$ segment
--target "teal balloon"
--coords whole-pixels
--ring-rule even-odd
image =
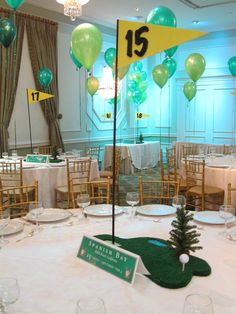
[[[139,61],[138,61],[134,63],[133,66],[133,70],[136,71],[142,71],[143,66],[141,62]]]
[[[147,73],[145,71],[141,71],[141,80],[144,81],[147,79]]]
[[[169,74],[169,78],[171,78],[175,72],[176,70],[176,61],[174,59],[170,58],[166,58],[162,63],[167,69]]]
[[[99,29],[93,25],[89,23],[84,23],[79,25],[72,31],[71,38],[71,47],[74,55],[87,70],[90,71],[92,67],[99,55],[102,48],[102,35]]]
[[[195,97],[197,91],[197,87],[195,82],[191,81],[189,81],[185,83],[183,87],[183,91],[186,98],[190,101]]]
[[[53,75],[50,69],[46,68],[41,68],[38,72],[38,80],[40,84],[43,88],[47,88],[51,82],[53,78]]]
[[[141,81],[138,85],[138,90],[142,91],[140,92],[145,92],[148,87],[148,81]]]
[[[154,24],[159,25],[172,27],[176,27],[177,23],[176,18],[173,12],[168,8],[163,6],[159,6],[150,11],[146,19],[146,23]]]
[[[8,5],[13,9],[15,10],[19,7],[24,3],[24,0],[5,0]]]
[[[104,57],[105,61],[109,67],[110,66],[112,68],[116,67],[115,66],[116,58],[116,49],[114,48],[108,48],[105,52]]]
[[[77,59],[73,53],[72,49],[70,47],[69,53],[72,60],[76,66],[76,67],[80,69],[82,66],[82,65]]]
[[[142,73],[138,71],[139,72],[133,72],[132,76],[132,80],[136,82],[138,84],[142,79]]]
[[[138,86],[138,84],[134,81],[132,80],[128,82],[128,89],[132,92],[136,91]]]
[[[234,76],[235,78],[236,74],[236,56],[231,57],[228,61],[228,64],[229,70],[233,77]]]
[[[195,82],[200,78],[204,71],[206,65],[204,57],[200,54],[198,53],[194,53],[190,55],[189,55],[185,62],[185,68],[190,78]]]
[[[17,34],[17,30],[15,25],[13,21],[10,19],[0,19],[0,43],[6,48],[8,48],[15,39]]]
[[[178,46],[175,46],[166,50],[165,51],[166,55],[171,58],[175,53],[177,50]]]
[[[147,98],[147,95],[144,91],[144,93],[138,90],[136,91],[132,94],[132,99],[135,104],[140,104],[144,102]]]
[[[161,88],[163,88],[166,83],[167,82],[169,77],[169,73],[166,67],[162,64],[155,66],[152,72],[152,76],[155,83]]]

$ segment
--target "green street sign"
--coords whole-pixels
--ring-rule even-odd
[[[32,155],[28,154],[26,157],[26,162],[41,163],[48,163],[49,159],[48,160],[48,155]]]
[[[84,235],[78,252],[77,257],[104,270],[121,279],[129,283],[129,284],[133,284],[140,257],[137,255],[125,250],[103,241],[94,237]]]

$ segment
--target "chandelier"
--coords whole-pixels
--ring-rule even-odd
[[[89,2],[91,0],[55,0],[59,3],[64,5],[64,15],[69,16],[73,22],[76,18],[82,15],[82,5],[83,5]]]
[[[103,69],[102,78],[100,83],[99,86],[98,92],[99,96],[106,100],[107,100],[111,99],[115,97],[115,82],[113,78],[112,71],[113,70],[109,67],[106,67],[106,65]],[[121,82],[118,82],[118,93],[121,87]]]

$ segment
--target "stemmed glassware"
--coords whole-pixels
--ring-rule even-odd
[[[175,195],[172,200],[172,206],[176,208],[177,209],[183,207],[181,206],[185,207],[186,205],[186,199],[184,195]]]
[[[0,211],[0,231],[1,235],[0,244],[0,248],[9,243],[9,241],[5,239],[4,238],[4,231],[3,231],[5,227],[9,224],[10,220],[10,211],[11,210],[8,209]]]
[[[213,314],[213,304],[211,299],[209,296],[201,294],[191,294],[186,297],[185,300],[183,312],[183,314]]]
[[[35,205],[30,205],[30,213],[31,217],[36,223],[36,227],[34,232],[37,233],[41,230],[39,226],[39,218],[44,212],[44,207],[42,203],[38,203],[38,206],[35,207]]]
[[[86,298],[82,298],[77,301],[76,308],[76,314],[106,314],[106,310],[105,307],[104,302],[101,298],[93,297],[88,297]]]
[[[5,161],[8,159],[8,152],[2,152],[2,156]]]
[[[219,209],[219,215],[224,221],[224,230],[222,234],[226,236],[228,235],[227,230],[227,223],[231,221],[233,221],[235,214],[235,208],[234,208],[230,205],[221,205]]]
[[[130,216],[131,218],[135,216],[136,212],[134,206],[138,205],[139,201],[139,193],[135,192],[127,192],[126,197],[126,203],[131,206],[131,211]]]
[[[12,159],[13,161],[17,161],[18,157],[17,150],[12,150]]]
[[[2,313],[8,313],[8,307],[10,304],[14,304],[18,299],[20,294],[20,290],[17,279],[8,277],[0,277],[0,305],[1,303],[4,307],[4,312]]]
[[[88,217],[87,216],[84,210],[85,210],[86,207],[90,205],[90,198],[89,194],[81,194],[77,196],[77,203],[78,207],[82,208],[82,213],[84,218]]]

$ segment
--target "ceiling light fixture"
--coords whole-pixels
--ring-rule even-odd
[[[55,0],[59,3],[64,5],[64,15],[69,16],[73,22],[76,18],[82,15],[82,5],[83,5],[89,2],[91,0]]]

